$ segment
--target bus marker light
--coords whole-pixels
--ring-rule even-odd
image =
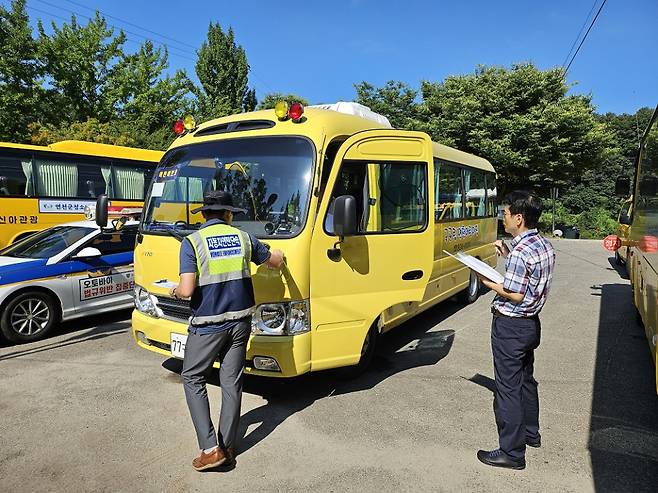
[[[293,102],[295,103],[292,103],[288,112],[288,114],[293,121],[294,122],[299,122],[302,117],[304,110],[303,106],[298,102]]]
[[[288,105],[286,101],[280,100],[275,105],[275,114],[279,120],[283,120],[287,119],[288,115]]]
[[[184,120],[177,120],[174,124],[173,129],[175,134],[179,136],[183,134],[185,130],[185,125],[183,121]]]
[[[196,124],[195,119],[190,115],[186,115],[183,121],[184,127],[184,128],[189,131],[193,130],[196,126]]]
[[[616,235],[608,235],[603,241],[603,245],[606,250],[614,252],[618,250],[621,246],[621,239]]]

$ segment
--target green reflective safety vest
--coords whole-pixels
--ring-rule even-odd
[[[203,228],[187,237],[195,251],[197,263],[199,297],[193,297],[192,309],[193,313],[190,323],[196,326],[221,323],[226,321],[241,319],[254,313],[255,305],[250,271],[251,251],[251,242],[248,234],[232,226],[220,223]],[[199,300],[196,307],[194,301]],[[227,288],[230,282],[230,289]]]

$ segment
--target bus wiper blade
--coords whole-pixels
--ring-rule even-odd
[[[151,227],[156,227],[153,229],[164,231],[175,238],[180,242],[186,237],[177,231],[174,227],[167,223],[154,221],[151,225]]]

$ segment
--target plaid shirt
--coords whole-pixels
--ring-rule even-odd
[[[515,237],[512,241],[512,248],[506,260],[506,271],[503,286],[507,291],[524,294],[523,300],[519,303],[515,303],[499,295],[495,296],[492,306],[502,314],[513,317],[530,317],[538,314],[544,305],[549,292],[555,263],[555,255],[552,245],[538,233],[537,229],[531,229]]]

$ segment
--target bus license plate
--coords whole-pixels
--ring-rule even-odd
[[[171,351],[172,357],[183,359],[184,355],[185,347],[187,339],[187,335],[180,334],[176,333],[171,333]]]

